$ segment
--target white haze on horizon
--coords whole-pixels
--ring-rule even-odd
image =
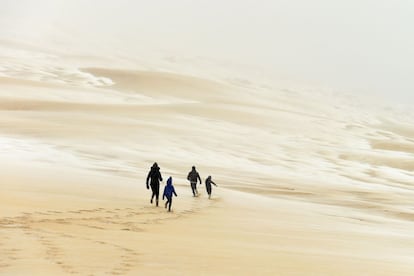
[[[259,1],[177,0],[173,1],[81,0],[0,0],[0,39],[12,38],[30,42],[55,43],[68,41],[70,46],[93,51],[98,48],[130,53],[136,56],[143,55],[143,49],[167,53],[181,58],[194,57],[211,58],[256,66],[275,75],[285,75],[301,80],[320,82],[336,88],[386,97],[397,101],[414,103],[414,84],[412,80],[414,71],[414,0],[351,0],[347,1],[317,0],[265,0]]]

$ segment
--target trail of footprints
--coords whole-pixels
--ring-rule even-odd
[[[15,258],[15,252],[11,249],[6,247],[4,243],[7,238],[8,237],[4,237],[3,232],[5,231],[0,231],[0,248],[2,248],[1,252],[2,252],[0,260],[0,270],[3,268],[11,266],[9,264],[9,262]]]
[[[104,240],[104,231],[113,230],[119,230],[138,233],[144,231],[145,225],[156,224],[186,216],[199,211],[206,206],[194,203],[189,209],[171,213],[159,211],[163,207],[157,208],[150,206],[138,209],[128,208],[105,209],[104,208],[71,210],[66,212],[51,211],[24,213],[20,216],[0,218],[0,275],[2,270],[12,266],[14,261],[19,260],[19,252],[23,249],[6,242],[17,231],[41,245],[47,260],[52,264],[58,266],[65,274],[81,274],[94,275],[97,268],[80,266],[79,263],[71,263],[70,249],[59,243],[65,240],[65,244],[80,244],[85,248],[92,248],[103,251],[107,250],[108,254],[117,254],[115,265],[108,271],[100,271],[99,274],[124,275],[131,271],[139,262],[139,251],[117,244],[115,240]],[[85,229],[82,233],[72,234],[71,227],[81,227]],[[102,231],[103,235],[96,235],[96,231]]]

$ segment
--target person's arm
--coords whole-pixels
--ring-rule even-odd
[[[197,177],[200,183],[201,186],[202,182],[202,181],[199,174],[197,172]]]
[[[177,194],[174,187],[173,189],[173,193],[177,198]]]
[[[162,180],[161,172],[158,172],[158,176],[160,176],[158,178],[161,182]]]
[[[215,185],[216,186],[217,186],[215,182],[211,180],[211,183]]]
[[[191,171],[189,174],[188,172],[187,179],[189,181],[190,181],[190,177]]]
[[[146,181],[146,186],[148,190],[149,188],[149,182],[151,171],[150,171],[147,176]]]
[[[164,190],[162,200],[164,200],[166,192],[166,187],[164,187]]]

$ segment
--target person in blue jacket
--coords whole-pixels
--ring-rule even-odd
[[[171,210],[172,200],[173,194],[177,197],[174,186],[172,184],[172,177],[170,176],[167,181],[165,188],[164,187],[163,199],[164,201],[164,198],[167,198],[167,200],[165,203],[165,207],[166,209],[168,204],[168,209],[169,213]]]

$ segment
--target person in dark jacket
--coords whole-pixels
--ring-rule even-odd
[[[215,185],[217,187],[216,183],[212,181],[211,176],[208,176],[206,180],[205,181],[206,188],[208,195],[209,200],[211,197],[212,188],[211,184]]]
[[[194,197],[198,195],[197,186],[197,180],[199,180],[201,186],[202,182],[198,172],[196,171],[196,167],[194,166],[192,166],[192,170],[188,173],[187,180],[190,181],[191,186],[193,194]]]
[[[151,187],[152,192],[151,201],[150,201],[152,205],[153,202],[154,196],[156,200],[156,206],[158,206],[159,197],[159,193],[160,181],[162,181],[162,177],[160,172],[160,168],[159,168],[157,163],[155,162],[151,168],[147,176],[146,182],[146,186],[148,190],[150,185]]]
[[[163,201],[165,197],[166,199],[167,197],[167,201],[165,203],[165,208],[167,208],[167,204],[169,213],[171,211],[172,199],[174,194],[177,197],[174,186],[172,184],[172,177],[169,177],[167,181],[167,183],[164,189],[163,196]]]

